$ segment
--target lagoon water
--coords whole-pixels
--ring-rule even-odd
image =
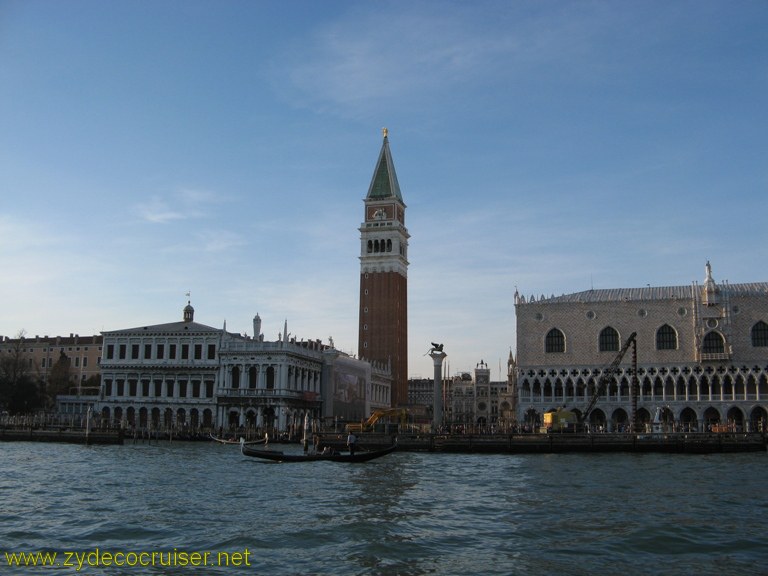
[[[265,463],[241,456],[237,447],[203,443],[161,442],[153,445],[91,446],[24,443],[0,443],[0,574],[212,575],[353,574],[411,575],[516,574],[534,575],[627,574],[751,575],[768,573],[766,526],[768,522],[768,454],[666,455],[660,454],[486,455],[399,453],[366,464],[312,463],[290,464]],[[87,553],[108,552],[138,553],[210,552],[209,566],[64,566],[67,552]],[[7,553],[57,551],[57,567],[9,567]],[[241,566],[211,565],[222,551]]]

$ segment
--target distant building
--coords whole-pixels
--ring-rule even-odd
[[[43,387],[51,397],[56,397],[56,411],[62,414],[76,415],[85,414],[95,398],[99,387],[100,364],[102,352],[102,339],[101,335],[89,336],[81,336],[77,334],[67,336],[41,336],[14,338],[0,337],[0,358],[10,358],[17,353],[23,363],[26,373]]]
[[[508,365],[508,381],[491,381],[488,365],[482,360],[477,364],[473,375],[466,371],[454,377],[450,385],[449,404],[450,413],[448,419],[455,431],[491,433],[506,432],[512,431],[516,424],[515,412],[516,394],[514,386],[514,363],[511,353]]]
[[[461,372],[452,377],[443,379],[443,401],[445,426],[456,432],[503,432],[512,431],[516,425],[516,399],[517,395],[515,363],[511,351],[508,362],[508,381],[491,381],[488,365],[482,360],[478,363],[473,374],[469,372]],[[430,379],[410,379],[409,384],[409,406],[416,408],[422,407],[431,412],[434,400],[434,381]]]
[[[408,404],[411,405],[430,406],[433,404],[434,392],[434,383],[433,379],[419,378],[413,378],[408,380]]]
[[[67,362],[71,391],[75,392],[79,388],[83,388],[85,382],[90,378],[99,376],[102,347],[102,339],[101,335],[89,336],[80,336],[76,334],[71,334],[67,337],[63,336],[41,336],[14,338],[0,337],[0,357],[11,355],[17,347],[25,358],[27,371],[40,381],[47,383],[53,367],[60,359],[65,358]]]
[[[100,399],[95,408],[104,420],[122,422],[141,428],[157,429],[211,427],[215,421],[216,388],[219,369],[219,351],[224,331],[194,321],[194,309],[189,302],[183,310],[183,321],[103,332],[104,353],[101,366],[102,379]]]
[[[448,401],[444,404],[448,412],[444,420],[453,430],[458,432],[467,431],[473,431],[477,423],[476,410],[476,403],[477,396],[475,388],[475,380],[470,372],[462,372],[453,376],[448,386]]]
[[[266,341],[261,331],[261,319],[258,314],[253,320],[254,334],[253,338],[228,333],[224,335],[220,349],[221,377],[217,392],[217,423],[226,427],[248,426],[266,430],[293,431],[302,429],[305,416],[315,419],[322,417],[322,378],[324,366],[324,352],[329,348],[318,341],[297,341],[289,336],[286,321],[284,328],[275,341]]]
[[[195,322],[193,307],[188,303],[184,309],[182,321],[103,332],[102,386],[94,406],[95,413],[105,420],[143,429],[182,430],[248,428],[276,432],[301,433],[306,416],[311,420],[359,421],[377,407],[389,405],[389,385],[392,376],[388,369],[352,358],[319,340],[299,341],[288,333],[287,322],[275,341],[266,340],[261,332],[261,319],[257,314],[253,321],[254,337],[249,337]]]
[[[657,416],[667,429],[704,431],[714,424],[749,430],[764,429],[768,416],[768,282],[737,284],[715,282],[708,262],[703,284],[699,285],[592,290],[555,297],[525,298],[516,292],[517,342],[518,420],[532,428],[541,424],[542,413],[561,406],[584,411],[592,395],[590,391],[632,332],[636,332],[639,389],[636,403],[638,420],[645,426]],[[588,418],[593,429],[627,430],[632,412],[631,359],[628,353]]]
[[[405,208],[390,151],[387,135],[385,130],[383,143],[365,202],[365,218],[359,230],[361,235],[358,357],[383,366],[391,367],[392,379],[390,403],[392,407],[407,404],[408,374],[408,325],[407,306],[408,232],[405,226]]]
[[[261,332],[261,318],[257,315],[254,319],[254,337],[250,338],[228,333],[224,334],[220,350],[221,368],[220,384],[217,389],[217,421],[226,427],[245,426],[277,431],[289,431],[296,434],[302,432],[305,419],[344,422],[356,422],[370,413],[372,407],[389,401],[388,389],[381,390],[392,378],[387,370],[381,383],[382,371],[363,361],[352,358],[319,340],[299,341],[289,335],[286,321],[283,331],[274,342],[266,340]]]

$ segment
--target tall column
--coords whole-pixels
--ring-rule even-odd
[[[442,344],[439,349],[433,348],[428,355],[433,359],[434,369],[433,413],[433,431],[437,432],[443,423],[442,379],[442,365],[443,359],[447,356],[442,350]]]

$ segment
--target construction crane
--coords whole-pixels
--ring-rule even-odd
[[[543,425],[540,431],[545,433],[560,432],[584,432],[587,425],[589,416],[599,399],[603,395],[608,384],[615,374],[630,346],[635,345],[633,357],[633,372],[632,389],[633,393],[632,426],[636,429],[636,399],[637,389],[636,366],[636,332],[633,332],[629,337],[610,365],[603,369],[601,375],[595,384],[590,387],[591,397],[589,402],[583,413],[579,414],[579,411],[563,407],[552,410],[543,414]]]
[[[607,386],[612,377],[615,375],[622,360],[631,345],[636,342],[636,332],[632,332],[617,355],[608,367],[604,369],[600,377],[594,386],[592,396],[584,412],[581,417],[581,422],[587,424],[589,416],[599,399],[604,393]]]

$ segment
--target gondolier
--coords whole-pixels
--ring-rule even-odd
[[[347,438],[347,447],[349,451],[351,456],[354,456],[356,445],[357,438],[356,437],[354,433],[350,432]]]

